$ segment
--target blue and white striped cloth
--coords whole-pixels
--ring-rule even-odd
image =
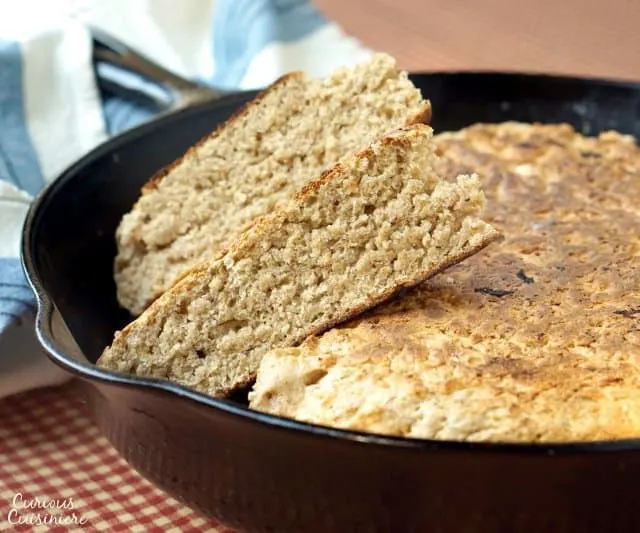
[[[84,24],[90,24],[112,34],[160,64],[185,77],[200,80],[223,89],[263,87],[288,70],[304,70],[314,77],[323,77],[340,65],[352,64],[368,57],[370,53],[356,41],[345,36],[336,25],[327,21],[308,0],[190,0],[186,2],[163,0],[25,0],[10,3],[0,0],[0,397],[28,389],[60,382],[64,377],[46,358],[38,346],[33,332],[34,302],[19,263],[19,245],[23,221],[31,199],[67,166],[110,136],[152,118],[150,111],[118,98],[102,101],[94,77],[91,60],[91,40]]]

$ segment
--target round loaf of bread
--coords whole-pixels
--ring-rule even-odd
[[[640,437],[640,150],[632,138],[609,132],[592,139],[582,136],[566,125],[531,125],[509,123],[477,126],[437,136],[443,172],[451,176],[469,172],[479,173],[487,199],[486,220],[502,231],[506,238],[365,317],[306,341],[300,347],[273,351],[264,356],[250,400],[254,409],[334,427],[411,437],[477,441],[579,441]]]

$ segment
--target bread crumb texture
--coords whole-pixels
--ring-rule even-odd
[[[450,176],[477,170],[489,203],[484,218],[504,231],[504,241],[459,264],[407,294],[357,320],[304,342],[299,348],[273,350],[264,357],[250,401],[254,409],[325,425],[399,436],[447,440],[552,442],[620,439],[640,436],[640,151],[632,138],[608,131],[595,138],[584,138],[567,125],[531,125],[507,123],[499,125],[476,125],[459,132],[441,134],[435,138],[442,157],[438,162],[441,172]]]
[[[376,138],[405,125],[430,120],[430,103],[425,101],[404,72],[398,70],[394,59],[384,54],[377,54],[369,61],[351,68],[341,68],[325,80],[315,81],[300,73],[289,74],[277,82],[209,137],[194,147],[179,161],[148,184],[131,212],[123,217],[116,234],[118,250],[114,268],[119,302],[136,316],[190,268],[215,256],[257,217],[271,212],[297,190],[347,155],[363,149]]]
[[[193,269],[120,333],[98,361],[100,366],[144,376],[165,378],[213,396],[222,396],[253,381],[260,359],[269,348],[295,346],[310,334],[318,333],[392,296],[400,288],[412,286],[446,267],[480,250],[498,236],[497,230],[479,218],[485,202],[477,176],[463,175],[451,180],[440,179],[435,169],[438,164],[430,127],[418,124],[385,136],[361,152],[346,159],[309,184],[275,212],[260,218],[233,241],[225,255]]]

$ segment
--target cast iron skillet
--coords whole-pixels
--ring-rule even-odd
[[[243,92],[202,103],[165,116],[107,142],[63,173],[34,203],[26,221],[23,240],[23,266],[38,299],[37,334],[53,361],[82,380],[88,403],[100,428],[123,457],[147,478],[184,503],[241,531],[282,533],[297,532],[409,532],[626,531],[640,531],[640,440],[550,445],[504,444],[477,444],[389,438],[310,425],[253,412],[240,403],[213,399],[170,383],[111,373],[93,365],[112,335],[130,319],[117,305],[113,280],[114,231],[121,216],[131,208],[143,183],[255,95]],[[475,72],[465,73],[413,74],[413,80],[433,102],[435,131],[460,128],[475,122],[500,122],[510,120],[570,123],[588,135],[611,128],[640,137],[640,86],[616,82],[531,75]]]

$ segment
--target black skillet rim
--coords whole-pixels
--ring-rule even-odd
[[[65,170],[40,193],[30,206],[23,227],[21,247],[21,260],[23,271],[36,297],[37,309],[35,324],[36,335],[51,360],[66,371],[89,382],[124,387],[129,387],[173,394],[196,404],[213,408],[253,423],[267,425],[280,430],[304,432],[315,437],[333,438],[351,442],[417,451],[430,451],[504,453],[529,454],[552,456],[591,452],[607,452],[640,451],[640,438],[603,441],[530,443],[508,442],[464,442],[387,436],[328,427],[255,411],[229,401],[213,398],[168,381],[122,374],[100,368],[93,364],[74,360],[57,347],[51,328],[54,307],[52,299],[44,289],[38,276],[33,253],[34,244],[32,236],[42,208],[46,206],[48,199],[81,168],[131,140],[144,135],[160,123],[165,123],[200,111],[206,108],[242,102],[258,91],[248,91],[228,95],[217,100],[202,103],[166,115],[132,129],[101,144]],[[410,73],[416,76],[457,76],[535,79],[540,80],[546,79],[569,83],[585,83],[640,91],[640,84],[629,81],[506,71],[435,71],[422,73]]]

